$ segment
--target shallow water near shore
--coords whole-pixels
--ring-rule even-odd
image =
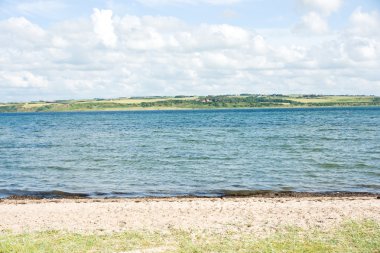
[[[272,191],[319,192],[359,192],[380,193],[380,107],[361,108],[318,108],[231,110],[202,110],[99,112],[41,113],[0,114],[0,197],[4,198],[13,195],[48,195],[55,191],[77,193],[92,197],[119,197],[172,196],[220,196],[226,193],[266,190]]]

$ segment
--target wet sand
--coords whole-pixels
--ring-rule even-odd
[[[60,230],[83,233],[94,232],[117,232],[129,230],[140,231],[158,231],[163,232],[173,229],[219,232],[238,231],[263,235],[283,228],[287,226],[295,226],[307,229],[311,228],[328,229],[348,220],[357,220],[370,219],[380,222],[380,199],[375,196],[354,196],[352,197],[307,197],[297,198],[293,197],[267,198],[258,197],[240,198],[182,198],[114,199],[56,199],[28,200],[2,199],[0,203],[0,231],[11,231],[17,233],[35,231]]]

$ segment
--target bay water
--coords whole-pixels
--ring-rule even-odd
[[[124,111],[116,112],[65,112],[43,113],[16,113],[0,114],[0,196],[46,194],[56,191],[71,193],[82,193],[91,197],[119,197],[168,196],[220,196],[229,191],[255,191],[260,190],[310,192],[332,192],[339,191],[380,193],[380,107],[358,107],[352,108],[247,109],[225,110]]]

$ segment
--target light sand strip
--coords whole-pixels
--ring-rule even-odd
[[[93,200],[89,199],[81,200],[1,200],[0,205],[0,231],[10,230],[14,232],[20,232],[54,230],[64,230],[84,233],[97,231],[104,232],[114,232],[130,230],[168,231],[173,228],[188,230],[205,230],[215,232],[233,231],[250,232],[258,234],[266,234],[289,225],[304,228],[317,228],[326,229],[348,220],[355,220],[372,219],[380,222],[380,200],[375,197],[339,197],[333,198],[325,197],[301,198],[199,198],[141,199]]]

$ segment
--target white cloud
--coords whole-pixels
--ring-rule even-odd
[[[322,34],[326,33],[329,29],[329,27],[327,19],[330,14],[338,10],[343,4],[343,0],[298,0],[298,2],[309,12],[302,16],[300,22],[295,26],[293,30],[298,33],[307,33]]]
[[[263,36],[259,35],[258,35],[253,38],[253,47],[256,53],[260,55],[262,55],[268,52],[269,48],[268,44],[265,40]]]
[[[7,72],[3,71],[1,72],[0,73],[0,86],[11,88],[46,88],[48,83],[48,82],[45,77],[37,75],[36,75],[28,71],[11,72]]]
[[[372,39],[364,38],[360,38],[356,37],[358,38],[352,38],[345,43],[344,45],[347,53],[353,61],[357,62],[364,61],[375,61],[380,58],[380,42],[376,40]]]
[[[61,37],[59,36],[53,36],[53,38],[51,40],[52,45],[57,48],[64,48],[68,46],[69,45],[68,41],[67,41]]]
[[[293,46],[289,47],[285,46],[281,46],[280,48],[279,46],[275,52],[275,56],[278,61],[284,63],[293,64],[298,62],[302,62],[303,67],[306,68],[310,67],[310,62],[305,61],[306,52],[307,52],[306,48],[298,46]]]
[[[219,46],[226,47],[233,46],[246,45],[246,44],[250,38],[250,33],[247,31],[239,27],[224,24],[222,25],[201,25],[199,29],[196,32],[196,38],[200,46],[201,45],[213,46],[216,48]]]
[[[366,66],[369,68],[375,68],[379,66],[380,52],[380,17],[377,11],[368,12],[364,12],[360,6],[351,15],[349,20],[350,22],[348,27],[342,34],[342,42],[341,44],[346,56],[350,61],[353,66]]]
[[[114,17],[111,12],[96,10],[91,17],[56,23],[44,29],[25,18],[16,18],[0,21],[0,101],[19,100],[133,96],[140,95],[215,94],[247,92],[256,93],[289,93],[380,94],[380,48],[378,35],[369,30],[364,33],[355,30],[361,25],[372,24],[372,20],[377,14],[358,11],[352,15],[351,24],[343,33],[318,34],[326,31],[327,27],[316,22],[317,18],[304,19],[304,24],[310,33],[306,36],[278,30],[269,32],[258,32],[242,27],[224,24],[208,24],[190,25],[174,17],[151,16],[131,16]],[[99,41],[105,45],[99,47]]]
[[[117,41],[117,37],[114,31],[113,23],[112,18],[112,11],[110,10],[100,10],[94,7],[94,11],[91,17],[94,27],[94,31],[100,40],[105,46],[110,47],[112,48],[116,46]]]
[[[304,7],[313,11],[317,11],[325,15],[329,15],[333,12],[337,11],[342,5],[343,4],[343,0],[299,0]]]
[[[37,38],[41,37],[45,35],[45,31],[40,27],[37,25],[30,22],[30,21],[23,17],[13,17],[4,21],[0,21],[0,29],[4,32],[11,33],[24,36],[30,38],[28,39],[32,39],[32,37]]]
[[[310,32],[318,34],[322,34],[327,32],[328,30],[328,24],[326,20],[321,17],[318,13],[314,12],[311,12],[307,14],[303,16],[302,15],[301,21],[295,28],[296,33],[297,32]]]
[[[369,13],[363,12],[361,7],[358,7],[352,14],[350,17],[350,21],[351,25],[350,32],[357,35],[379,35],[380,33],[380,16],[378,12],[374,11],[373,11]]]

